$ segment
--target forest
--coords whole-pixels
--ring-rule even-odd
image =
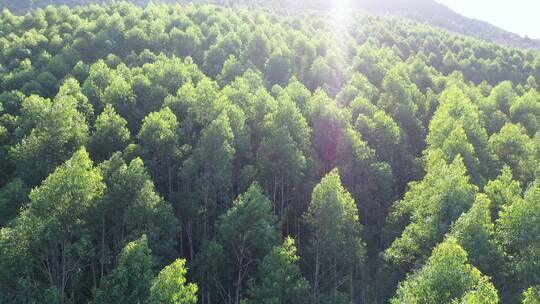
[[[540,304],[540,51],[506,47],[391,16],[362,13],[339,15],[316,11],[294,11],[244,5],[111,3],[79,6],[51,5],[26,12],[3,10],[0,16],[0,303],[107,304],[379,304]]]

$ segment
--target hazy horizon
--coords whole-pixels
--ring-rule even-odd
[[[532,38],[540,39],[540,19],[537,18],[537,13],[540,9],[540,2],[534,2],[530,0],[516,0],[512,1],[490,0],[477,0],[473,1],[467,0],[435,0],[448,6],[457,12],[468,17],[486,21],[503,29],[515,33]]]

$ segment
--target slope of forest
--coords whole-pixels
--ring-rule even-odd
[[[419,303],[538,303],[540,299],[540,143],[540,53],[501,46],[392,17],[357,13],[347,18],[320,12],[312,13],[274,11],[268,8],[152,4],[144,8],[123,2],[74,8],[50,6],[30,14],[15,15],[4,9],[0,23],[0,303],[243,303],[293,303],[297,304],[382,303],[402,304]]]
[[[381,14],[390,14],[417,21],[464,35],[474,37],[512,47],[540,49],[540,40],[523,37],[517,34],[506,31],[487,22],[465,17],[455,12],[446,6],[433,0],[351,0],[346,2],[347,8]],[[337,2],[320,0],[202,0],[130,0],[129,2],[141,5],[146,5],[151,2],[174,3],[180,3],[184,4],[191,3],[230,5],[259,6],[266,6],[272,8],[283,8],[303,11],[310,10],[325,10],[334,9]],[[44,8],[48,5],[66,5],[73,6],[94,3],[107,3],[111,0],[0,0],[0,8],[5,7],[16,13],[22,13],[39,8]]]
[[[422,22],[457,33],[482,39],[514,47],[540,49],[540,40],[523,37],[517,34],[506,31],[487,22],[475,19],[468,18],[457,13],[444,5],[432,0],[372,0],[368,1],[362,0],[358,2],[359,8],[375,12],[388,13]]]

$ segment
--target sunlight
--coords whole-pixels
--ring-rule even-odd
[[[335,0],[330,4],[332,12],[335,14],[340,15],[345,15],[349,13],[351,8],[350,6],[351,4],[351,0]]]
[[[331,16],[332,21],[334,29],[339,33],[342,31],[346,31],[350,22],[351,16],[353,12],[352,7],[351,9],[352,0],[336,0],[329,3]]]
[[[335,41],[343,45],[346,40],[350,24],[351,26],[352,16],[354,11],[352,8],[352,0],[336,0],[329,3],[330,7],[330,21],[332,25],[334,32],[334,37]]]

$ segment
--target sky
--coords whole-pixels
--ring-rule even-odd
[[[540,8],[540,0],[436,0],[447,5],[455,11],[465,16],[482,20],[489,22],[499,27],[511,32],[517,33],[523,36],[527,35],[532,38],[540,39],[540,20],[539,16]]]

